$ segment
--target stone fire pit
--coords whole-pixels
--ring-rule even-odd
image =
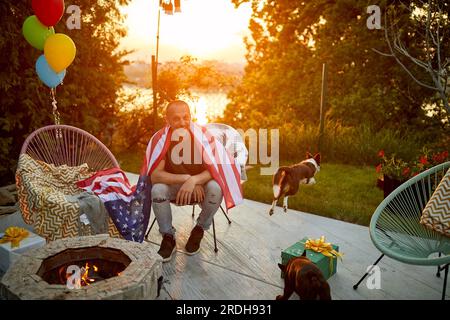
[[[5,274],[0,283],[0,295],[5,299],[141,299],[156,299],[158,292],[158,285],[162,278],[162,260],[149,243],[138,243],[109,237],[108,234],[84,237],[68,238],[52,242],[41,248],[25,252]],[[72,265],[84,266],[86,261],[99,265],[95,269],[102,269],[97,273],[92,275],[89,283],[78,289],[69,289],[65,283],[67,266]]]

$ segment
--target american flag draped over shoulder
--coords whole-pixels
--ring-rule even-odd
[[[124,172],[119,168],[113,168],[99,171],[91,177],[76,183],[81,189],[95,193],[103,202],[112,220],[123,237],[127,240],[142,242],[148,225],[151,209],[151,182],[149,178],[156,167],[165,156],[170,144],[172,132],[171,128],[167,126],[155,133],[149,141],[138,181],[136,186],[131,186]],[[242,190],[240,182],[240,174],[235,163],[235,159],[228,153],[220,142],[203,127],[191,122],[190,130],[193,134],[196,148],[200,148],[203,162],[207,167],[212,177],[221,187],[227,210],[243,202]]]

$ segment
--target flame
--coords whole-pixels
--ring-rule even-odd
[[[81,277],[82,285],[89,285],[94,282],[95,282],[95,279],[91,278],[89,275],[89,271],[91,268],[90,264],[87,261],[83,269],[82,267],[82,272],[83,272]],[[92,270],[93,268],[94,272],[98,272],[98,268],[96,265],[92,265]]]
[[[85,263],[84,267],[81,267],[81,277],[80,282],[81,286],[88,286],[102,278],[98,272],[99,272],[100,268],[91,262],[85,262]],[[59,280],[60,278],[61,283],[65,283],[70,276],[72,276],[72,274],[70,273],[66,273],[66,269],[64,265],[58,269]],[[116,276],[120,276],[123,272],[117,272]],[[97,275],[100,278],[96,278]]]

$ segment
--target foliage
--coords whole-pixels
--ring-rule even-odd
[[[55,27],[55,31],[63,33],[72,38],[77,48],[76,58],[67,73],[63,85],[57,87],[58,110],[61,114],[62,123],[77,126],[94,134],[109,146],[111,140],[113,128],[112,120],[118,110],[116,103],[117,92],[125,79],[123,71],[125,52],[118,50],[119,41],[125,34],[122,16],[118,9],[120,5],[127,5],[130,0],[100,1],[80,0],[75,3],[80,6],[82,16],[81,29],[68,30],[64,22],[70,15],[64,15],[62,19]],[[0,130],[0,181],[13,182],[13,175],[21,146],[28,135],[37,128],[53,123],[50,89],[40,82],[35,72],[35,61],[42,53],[30,46],[22,36],[22,24],[25,18],[33,14],[30,1],[2,0],[0,4],[1,23],[0,48],[1,59],[0,64]]]
[[[396,180],[400,181],[404,181],[432,167],[450,160],[448,150],[440,151],[432,151],[425,147],[422,150],[418,158],[411,161],[406,161],[400,158],[395,153],[388,157],[383,149],[377,153],[381,160],[380,164],[377,165],[376,170],[377,172]]]
[[[368,3],[355,0],[342,0],[338,1],[314,0],[301,2],[285,0],[260,2],[256,0],[231,0],[236,5],[245,2],[251,2],[253,12],[249,27],[252,35],[246,41],[248,62],[242,84],[229,95],[231,101],[222,120],[238,127],[271,128],[288,127],[296,132],[300,125],[318,127],[322,70],[322,63],[326,61],[328,69],[328,98],[326,118],[332,128],[337,122],[341,128],[350,132],[349,144],[359,132],[366,140],[355,139],[361,143],[373,146],[381,136],[378,132],[387,129],[399,136],[412,136],[428,142],[440,140],[449,135],[450,129],[442,113],[435,112],[428,116],[427,104],[435,102],[434,91],[418,86],[393,59],[381,56],[372,49],[387,51],[383,30],[369,30],[366,25]],[[410,33],[419,32],[418,27],[408,17],[408,13],[399,11],[406,22],[403,30]],[[422,47],[413,37],[407,47],[416,54]],[[303,148],[314,148],[317,144],[318,131],[314,130],[314,136],[309,138],[311,144],[299,146]],[[331,151],[325,147],[325,155],[334,158],[339,151]],[[293,143],[306,140],[302,137],[286,137]],[[387,1],[375,1],[380,7],[385,9]],[[360,148],[375,151],[369,147],[357,145],[356,149]],[[361,152],[356,152],[357,156],[370,157]],[[350,145],[341,145],[345,153]],[[414,64],[409,62],[408,66],[415,70]],[[367,135],[369,130],[374,136]],[[355,155],[347,153],[347,157]]]

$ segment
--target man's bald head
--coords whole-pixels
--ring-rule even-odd
[[[185,102],[181,100],[176,100],[169,103],[166,108],[166,119],[169,125],[175,129],[180,128],[188,128],[191,118],[189,105]]]
[[[170,112],[182,110],[187,110],[190,114],[190,109],[189,105],[185,102],[181,100],[174,100],[169,103],[166,108],[166,116],[169,115]]]

